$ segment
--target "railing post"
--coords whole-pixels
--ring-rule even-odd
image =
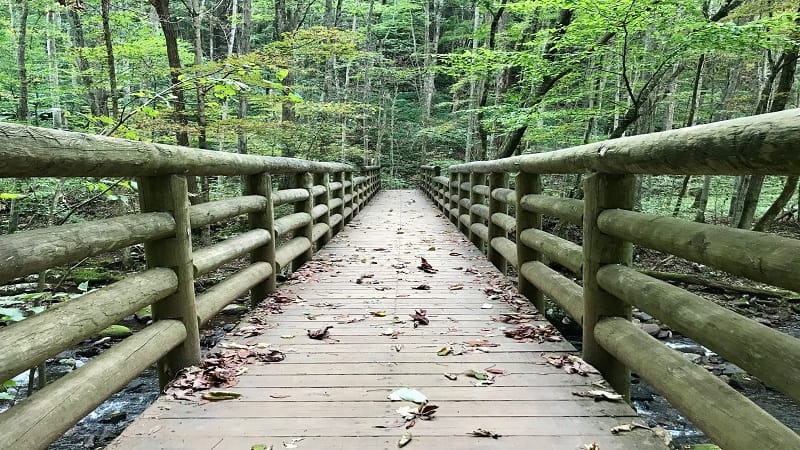
[[[459,226],[458,211],[458,203],[459,195],[458,197],[459,187],[459,174],[451,171],[449,176],[448,189],[449,194],[447,204],[448,206],[447,215],[452,223],[458,227]]]
[[[333,234],[337,234],[343,227],[345,223],[345,183],[346,180],[344,171],[334,173],[334,179],[341,184],[341,188],[339,189],[338,194],[335,198],[341,199],[341,203],[338,209],[341,216],[341,220],[337,223],[333,231]]]
[[[468,182],[470,174],[460,172],[458,175],[458,188],[457,186],[458,200],[457,205],[458,211],[456,217],[457,224],[460,231],[464,234],[468,236],[469,234],[469,226],[465,225],[461,220],[461,216],[469,213],[469,208],[463,205],[462,199],[466,198],[469,199],[469,196],[463,196],[463,192],[462,185]]]
[[[343,204],[343,223],[345,224],[350,222],[354,215],[354,187],[353,174],[352,170],[346,170],[344,173],[344,181],[348,186],[343,186],[343,200],[345,200]],[[349,213],[345,214],[345,209],[349,209]]]
[[[275,262],[275,242],[276,238],[273,227],[274,215],[272,193],[272,178],[267,172],[246,176],[246,194],[263,196],[266,200],[265,210],[248,214],[248,222],[251,229],[259,228],[267,230],[270,234],[271,238],[267,244],[254,250],[251,254],[251,262],[267,262],[272,268],[272,272],[269,277],[252,288],[250,294],[251,305],[255,306],[276,289],[276,278],[277,268]]]
[[[308,172],[303,172],[295,175],[294,180],[294,187],[304,189],[308,191],[308,197],[305,201],[295,203],[295,213],[301,212],[306,213],[311,217],[314,204],[313,187],[313,175]],[[302,236],[307,238],[311,244],[308,249],[301,255],[292,261],[291,271],[295,271],[305,262],[311,259],[313,255],[313,220],[310,220],[308,224],[302,228],[298,229],[295,233],[297,237]]]
[[[542,190],[541,178],[540,174],[535,174],[520,172],[515,179],[516,213],[516,231],[517,269],[520,274],[518,278],[518,285],[520,293],[530,299],[536,308],[541,314],[545,314],[545,303],[543,294],[521,274],[521,266],[527,262],[539,260],[541,256],[538,252],[522,244],[521,233],[528,228],[542,229],[542,215],[538,213],[532,213],[524,210],[521,205],[522,198],[529,194],[541,194]]]
[[[482,223],[482,218],[473,212],[471,206],[474,205],[482,204],[482,195],[475,192],[474,187],[482,183],[482,180],[486,177],[481,173],[471,172],[469,176],[470,184],[470,190],[469,195],[470,201],[469,218],[470,216],[469,239],[478,249],[483,250],[484,248],[482,244],[483,242],[480,236],[473,232],[471,224]]]
[[[597,282],[596,275],[599,268],[606,264],[631,264],[632,254],[632,244],[602,233],[597,226],[597,219],[602,210],[615,208],[622,209],[632,209],[634,202],[635,176],[594,173],[587,177],[584,182],[583,266],[583,285],[584,301],[582,350],[584,359],[598,369],[614,389],[628,400],[630,399],[630,371],[624,364],[617,360],[597,343],[594,334],[594,326],[601,318],[615,316],[630,320],[631,316],[630,306],[601,289]]]
[[[489,195],[488,203],[489,209],[488,230],[487,257],[498,269],[504,276],[507,272],[507,262],[500,253],[496,251],[492,245],[492,240],[497,237],[506,237],[506,230],[497,225],[493,222],[492,218],[495,213],[501,213],[505,214],[509,211],[506,203],[497,200],[492,196],[494,189],[506,188],[508,183],[508,178],[506,173],[502,172],[493,172],[488,175]],[[517,246],[524,245],[517,241]]]
[[[154,320],[172,319],[181,320],[186,330],[186,339],[158,362],[158,376],[161,387],[165,387],[177,374],[182,368],[200,364],[199,323],[196,310],[194,284],[194,271],[192,257],[192,247],[187,180],[182,176],[173,175],[169,176],[141,178],[138,183],[141,212],[167,211],[172,213],[176,225],[175,236],[144,243],[147,267],[167,267],[175,270],[178,280],[178,287],[175,293],[152,306]]]
[[[439,187],[438,183],[434,181],[434,177],[438,177],[441,176],[441,168],[438,166],[433,166],[432,171],[430,177],[430,194],[436,204],[436,206],[443,210],[446,209],[439,205],[439,199],[444,198]]]
[[[319,218],[320,222],[327,224],[329,227],[327,232],[321,237],[317,248],[320,248],[332,239],[332,230],[330,226],[330,202],[331,198],[330,191],[330,173],[325,172],[319,175],[320,182],[325,188],[325,192],[319,196],[319,200],[315,203],[324,205],[327,207],[327,211]]]

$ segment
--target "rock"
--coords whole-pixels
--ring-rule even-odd
[[[77,361],[73,358],[65,358],[63,359],[58,360],[59,364],[67,366],[73,368],[76,366]]]
[[[757,322],[763,325],[770,327],[772,327],[772,322],[768,319],[761,317],[760,317],[753,319]]]
[[[744,373],[744,370],[735,365],[731,363],[726,362],[719,365],[718,367],[721,372],[721,374],[730,376],[736,374]]]
[[[151,306],[146,306],[148,307],[143,308],[135,313],[134,316],[135,320],[140,322],[145,323],[152,320],[152,310]]]
[[[234,324],[225,324],[222,326],[222,330],[226,332],[228,332],[233,331],[236,327],[236,325]]]
[[[248,312],[249,308],[243,305],[233,303],[233,304],[228,305],[221,310],[221,313],[227,315],[242,315]]]
[[[642,323],[644,324],[640,324],[641,329],[652,336],[658,336],[658,335],[661,330],[660,326],[656,324]]]
[[[671,338],[673,334],[671,330],[668,330],[662,329],[654,336],[658,339],[662,340]]]
[[[104,337],[109,337],[115,339],[122,339],[132,335],[133,334],[130,328],[120,325],[111,325],[99,333],[99,336]]]
[[[652,388],[648,385],[644,383],[639,383],[637,384],[632,384],[631,387],[631,393],[630,391],[632,401],[645,401],[649,402],[654,400],[654,392]]]
[[[653,320],[653,316],[641,311],[636,311],[638,312],[633,313],[633,316],[643,322],[648,322],[652,320]]]
[[[98,421],[101,423],[112,424],[116,424],[123,421],[127,418],[127,414],[124,412],[119,410],[115,410],[107,414]]]
[[[743,372],[730,375],[730,379],[728,383],[730,386],[740,391],[748,390],[751,391],[759,391],[764,388],[763,384],[758,379],[747,374]]]
[[[683,358],[684,357],[691,362],[696,364],[700,363],[703,358],[703,356],[698,354],[692,353],[682,353]]]

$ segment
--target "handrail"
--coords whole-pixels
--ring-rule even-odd
[[[380,188],[380,166],[365,167],[357,177],[350,165],[217,152],[0,123],[0,177],[137,176],[142,213],[0,236],[0,282],[143,242],[149,270],[128,276],[115,283],[0,330],[0,382],[37,365],[146,306],[152,306],[155,322],[109,349],[93,361],[44,388],[0,415],[0,449],[44,447],[151,364],[158,362],[160,384],[165,385],[180,369],[200,362],[198,323],[205,323],[227,305],[249,292],[251,303],[258,303],[274,291],[278,271],[294,271],[358,213]],[[189,206],[186,175],[243,175],[246,189],[242,196]],[[249,230],[206,248],[193,248],[190,230],[247,214]],[[195,297],[194,279],[248,253],[251,264]],[[293,186],[273,192],[272,174],[292,174]],[[275,218],[274,206],[293,203],[295,213]],[[279,238],[294,234],[283,244]]]
[[[440,167],[422,166],[421,188],[457,227],[472,240],[503,273],[509,263],[519,271],[519,288],[541,312],[545,295],[583,327],[583,357],[597,368],[617,391],[628,397],[631,369],[661,392],[708,435],[727,449],[752,449],[764,435],[770,435],[770,448],[800,448],[800,436],[712,375],[646,335],[630,323],[630,310],[635,306],[728,359],[794,399],[800,401],[800,353],[800,340],[732,312],[685,290],[654,279],[630,268],[633,243],[781,287],[800,292],[800,240],[633,212],[634,174],[779,175],[800,173],[800,109],[657,133],[617,139],[551,152],[448,166],[449,178],[441,176]],[[542,174],[579,173],[592,172],[584,181],[585,200],[558,198],[542,194]],[[553,235],[541,229],[543,214],[583,228],[583,246]],[[712,403],[724,400],[723,405],[738,410],[709,414],[703,398]],[[552,262],[584,278],[581,286],[548,265]],[[508,174],[516,172],[515,187],[508,186]],[[516,216],[513,229],[508,226],[512,206]]]

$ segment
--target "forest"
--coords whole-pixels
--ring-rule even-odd
[[[214,150],[346,162],[381,162],[385,187],[408,187],[420,164],[480,160],[557,149],[605,139],[661,131],[798,106],[800,93],[794,85],[800,35],[797,3],[777,0],[634,0],[454,1],[362,0],[229,0],[211,1],[11,0],[0,15],[4,24],[0,48],[0,120]],[[645,188],[671,192],[670,202],[680,211],[683,197],[694,196],[693,209],[685,213],[704,221],[709,195],[727,221],[745,229],[766,212],[756,229],[787,213],[798,179],[687,179],[644,181]],[[42,188],[5,180],[0,187],[6,201]],[[575,188],[566,188],[562,195],[576,195]],[[198,189],[209,192],[207,179]],[[108,190],[111,201],[121,198]]]

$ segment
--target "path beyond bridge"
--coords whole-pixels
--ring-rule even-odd
[[[625,402],[596,401],[573,393],[598,388],[601,376],[570,374],[547,363],[545,357],[575,352],[567,341],[519,342],[503,334],[519,325],[497,321],[505,314],[518,314],[527,304],[473,245],[417,191],[382,191],[350,225],[332,239],[298,274],[311,278],[284,285],[278,293],[295,301],[282,305],[283,314],[268,314],[263,307],[244,319],[239,329],[263,318],[267,330],[261,335],[245,338],[230,333],[215,350],[262,343],[287,355],[280,363],[250,364],[230,391],[242,394],[240,399],[201,404],[163,396],[107,448],[114,449],[248,449],[259,443],[277,449],[396,449],[402,436],[409,431],[413,437],[404,449],[579,449],[596,443],[601,450],[667,448],[650,430],[640,429],[614,435],[611,428],[641,420]],[[391,402],[386,396],[402,386],[418,390],[438,407],[433,420],[418,420],[406,431],[397,408],[416,405],[405,401]],[[470,370],[482,377],[489,368],[509,373],[495,375],[492,385],[476,386],[482,381],[466,375]],[[306,331],[333,325],[327,340],[310,340]],[[424,308],[430,324],[415,326],[410,314]],[[502,435],[498,438],[470,436],[478,428]],[[423,256],[437,272],[431,274],[417,269]],[[548,325],[539,315],[530,315],[528,325]],[[453,349],[451,354],[439,356],[441,348]],[[413,289],[427,284],[431,289]]]

